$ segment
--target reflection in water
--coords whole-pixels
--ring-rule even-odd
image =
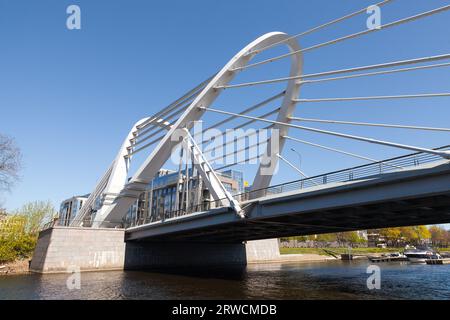
[[[171,270],[81,273],[81,290],[68,290],[66,284],[68,274],[46,275],[32,275],[12,276],[0,278],[0,299],[387,299],[450,299],[450,265],[438,266],[381,263],[381,290],[367,290],[366,281],[369,276],[366,272],[368,262],[342,262],[301,264],[263,264],[244,267]]]

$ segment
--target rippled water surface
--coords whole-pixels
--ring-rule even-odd
[[[450,299],[450,265],[439,266],[381,263],[381,290],[367,290],[366,282],[369,275],[366,271],[369,264],[365,262],[344,262],[299,264],[273,264],[251,265],[244,268],[237,268],[155,271],[95,272],[81,274],[81,290],[69,290],[66,285],[68,274],[46,275],[27,275],[0,277],[0,299]]]

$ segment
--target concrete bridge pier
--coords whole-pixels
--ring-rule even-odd
[[[246,243],[197,243],[193,242],[173,243],[135,242],[127,242],[125,250],[125,259],[124,268],[129,270],[159,268],[164,267],[200,267],[234,265],[244,265],[250,263],[266,262],[279,260],[280,256],[278,241],[277,239],[270,239],[268,240],[250,241]]]

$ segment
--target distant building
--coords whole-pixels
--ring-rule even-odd
[[[226,176],[230,177],[233,181],[237,183],[237,189],[229,188],[228,191],[232,193],[243,193],[245,188],[244,184],[243,173],[243,172],[235,170],[227,170],[229,171],[224,171],[220,173],[221,175],[225,177]],[[226,184],[225,187],[227,187]]]
[[[356,231],[359,238],[368,241],[368,234],[367,230],[358,230],[360,231]]]
[[[369,247],[386,246],[386,239],[378,233],[374,232],[367,234],[368,245]]]
[[[70,224],[76,216],[84,203],[88,198],[89,194],[81,196],[75,196],[66,200],[63,201],[60,206],[59,217],[59,219],[58,224],[62,226],[69,226]]]
[[[147,187],[146,192],[142,193],[139,198],[130,208],[124,219],[124,224],[129,225],[134,225],[139,223],[156,221],[177,214],[177,212],[196,211],[207,210],[215,205],[211,203],[211,197],[209,191],[205,186],[198,172],[192,168],[187,171],[178,172],[164,169],[160,170],[157,176]],[[75,196],[64,201],[60,204],[59,219],[58,225],[67,226],[74,220],[84,203],[88,199],[89,194],[82,196]],[[243,173],[235,170],[230,170],[223,172],[217,172],[218,177],[228,192],[233,195],[236,195],[244,192],[244,186]],[[95,213],[96,209],[94,207],[94,212],[87,219],[95,219]],[[94,202],[99,202],[100,198]]]
[[[133,205],[129,210],[124,220],[124,224],[129,225],[136,225],[160,220],[182,214],[181,213],[207,210],[215,205],[211,203],[211,197],[209,191],[205,186],[200,176],[195,170],[189,169],[186,175],[186,171],[176,172],[168,170],[161,170],[156,178],[148,185],[147,189]],[[241,194],[244,190],[243,172],[230,170],[225,172],[217,172],[219,178],[227,191],[234,195]]]

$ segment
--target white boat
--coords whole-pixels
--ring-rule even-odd
[[[437,259],[441,259],[442,257],[441,256],[430,249],[415,249],[411,250],[408,250],[404,252],[404,254],[408,259],[410,262],[415,263],[426,263],[426,260]]]

